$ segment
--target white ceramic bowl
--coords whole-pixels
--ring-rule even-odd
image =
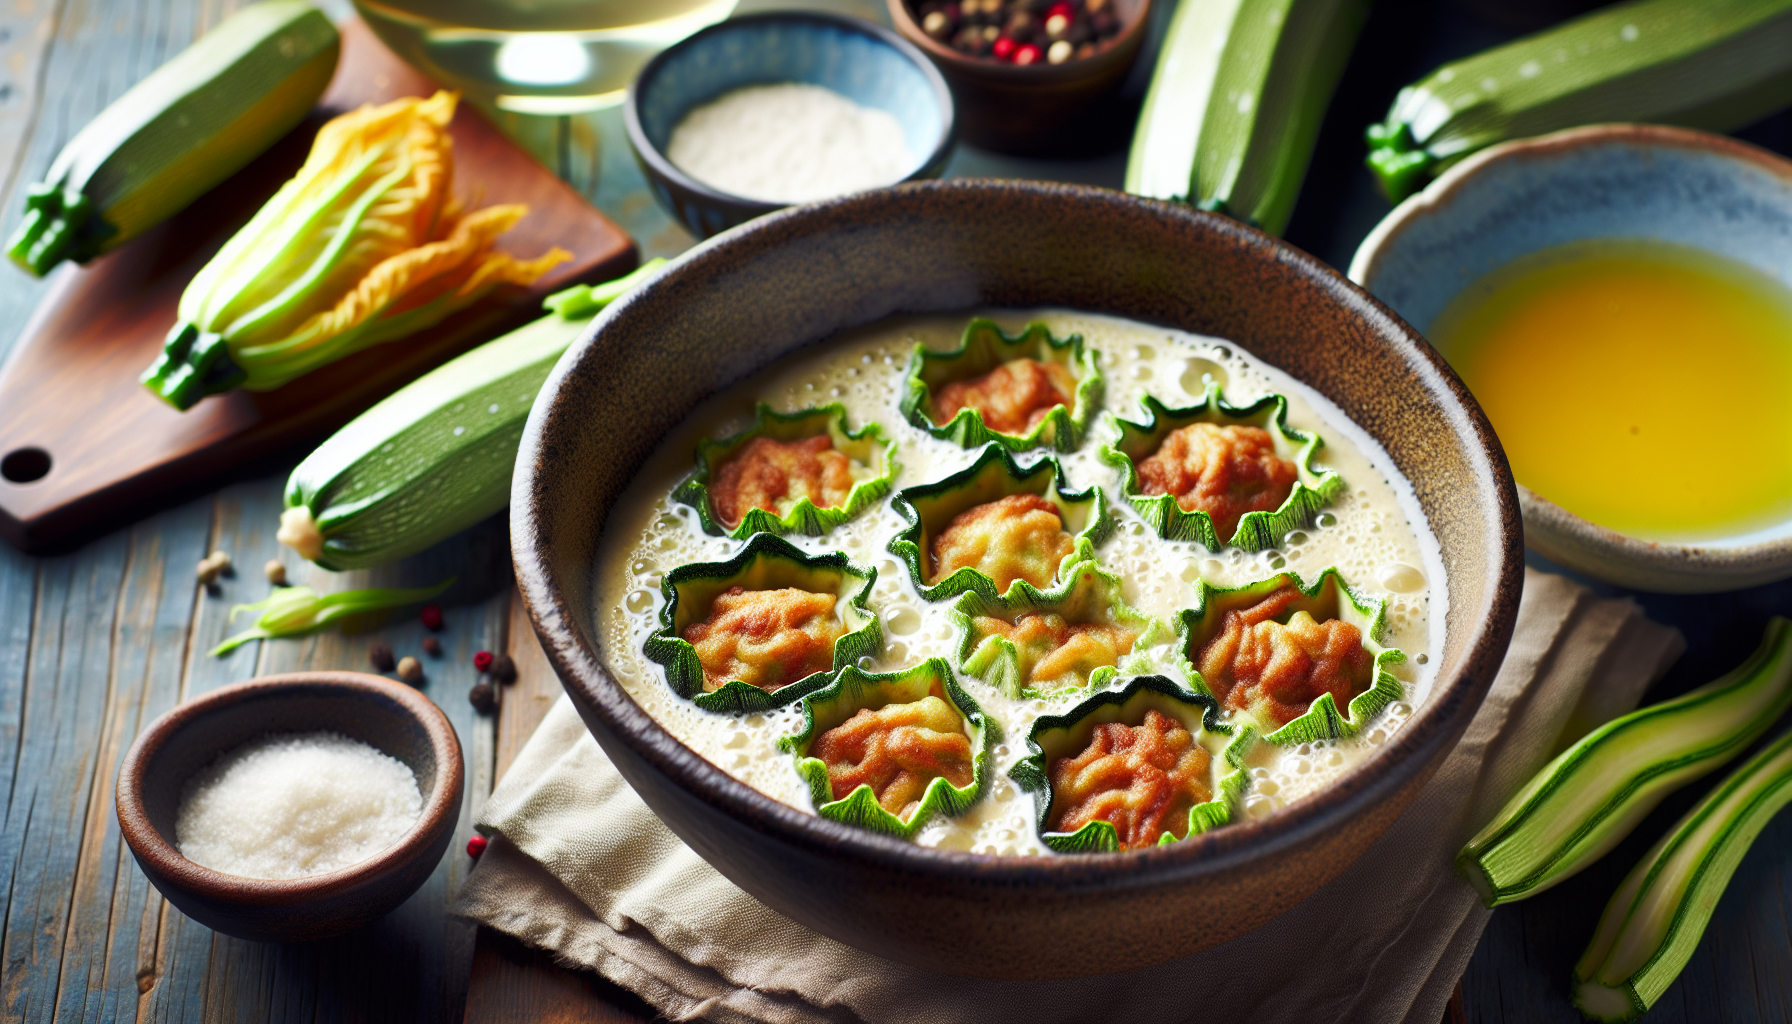
[[[1792,287],[1792,161],[1731,138],[1679,128],[1618,124],[1580,128],[1493,147],[1462,162],[1390,213],[1364,241],[1347,275],[1425,334],[1454,297],[1480,277],[1527,253],[1586,238],[1643,237],[1700,248],[1743,262]],[[1688,593],[1726,591],[1792,577],[1792,522],[1725,540],[1688,544],[1639,540],[1593,523],[1527,489],[1520,480],[1518,490],[1528,548],[1558,563],[1621,585],[1643,590]]]

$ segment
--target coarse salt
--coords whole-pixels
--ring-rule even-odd
[[[326,873],[362,862],[397,842],[420,818],[423,797],[410,767],[364,743],[331,731],[299,734],[270,734],[228,752],[185,784],[176,818],[176,844],[183,856],[199,864],[232,875],[270,879],[288,879]]]
[[[808,202],[893,184],[912,172],[915,161],[898,120],[886,111],[864,107],[826,88],[810,84],[786,83],[741,88],[688,112],[672,132],[667,149],[669,159],[682,170],[707,185],[737,196],[775,203]]]

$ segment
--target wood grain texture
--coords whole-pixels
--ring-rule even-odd
[[[172,409],[136,382],[160,350],[187,282],[303,161],[316,128],[336,113],[405,96],[429,94],[436,86],[400,62],[356,19],[343,25],[342,58],[316,115],[241,172],[162,225],[86,266],[64,265],[51,274],[47,289],[0,374],[0,455],[34,448],[50,456],[48,476],[19,483],[0,478],[0,535],[32,552],[92,536],[93,530],[166,500],[169,491],[210,478],[249,459],[338,426],[392,390],[454,354],[538,314],[541,297],[578,281],[609,279],[632,267],[636,250],[627,236],[572,189],[506,139],[475,110],[463,110],[451,125],[458,194],[469,206],[511,202],[528,204],[530,212],[499,244],[508,251],[531,258],[559,245],[574,255],[527,289],[509,288],[407,339],[357,353],[269,392],[237,390],[204,400],[185,413]],[[174,28],[144,26],[145,31],[178,37]]]

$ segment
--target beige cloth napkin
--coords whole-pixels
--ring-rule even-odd
[[[564,963],[596,970],[640,995],[672,1019],[787,1024],[850,1021],[932,1024],[1120,1020],[1135,1024],[1189,1020],[1398,1022],[1436,1024],[1489,916],[1451,866],[1455,850],[1552,754],[1592,725],[1628,710],[1684,646],[1678,631],[1646,620],[1631,601],[1601,600],[1561,576],[1529,572],[1512,645],[1495,684],[1460,744],[1393,827],[1339,878],[1278,919],[1225,945],[1175,962],[1125,974],[1054,982],[996,982],[939,975],[878,958],[823,937],[771,910],[730,883],[682,843],[650,812],[602,754],[563,695],[487,802],[480,822],[496,834],[458,898],[457,913],[556,953]]]

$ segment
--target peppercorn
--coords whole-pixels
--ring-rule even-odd
[[[481,682],[470,688],[468,696],[469,701],[476,711],[482,714],[491,714],[497,705],[496,692],[490,684]]]
[[[231,576],[231,557],[221,550],[215,550],[198,563],[196,576],[199,583],[209,586],[214,583],[222,576]]]
[[[279,559],[270,559],[264,566],[264,575],[270,584],[277,587],[281,587],[287,585],[287,571],[285,566]]]
[[[505,653],[493,653],[488,670],[489,674],[500,683],[513,683],[517,677],[517,670],[513,659]]]
[[[484,650],[479,650],[473,656],[472,662],[476,671],[480,672],[484,672],[488,670],[493,660],[493,656],[491,652]]]
[[[1013,39],[1004,36],[995,40],[992,49],[993,55],[1000,59],[1010,59],[1016,48],[1016,44]]]
[[[1069,40],[1061,39],[1052,43],[1047,52],[1047,59],[1050,64],[1062,64],[1073,56],[1073,45]]]
[[[475,834],[468,841],[466,849],[469,857],[477,860],[488,846],[488,841],[484,836]]]
[[[439,639],[433,636],[426,636],[422,641],[421,646],[426,653],[433,657],[442,657],[443,649]]]
[[[420,661],[414,657],[406,656],[398,661],[396,669],[398,675],[401,680],[413,686],[421,684],[424,679],[424,672]]]
[[[393,652],[389,646],[383,645],[373,645],[369,650],[369,661],[376,670],[383,673],[393,671],[396,664]]]
[[[1035,63],[1041,58],[1042,52],[1038,46],[1029,43],[1014,50],[1012,60],[1014,64],[1023,66]]]
[[[440,631],[443,627],[444,623],[442,610],[438,604],[427,604],[420,609],[420,619],[425,628],[434,631]]]
[[[929,36],[936,39],[942,39],[949,35],[953,27],[951,19],[942,11],[937,10],[925,16],[922,23],[922,29]]]

